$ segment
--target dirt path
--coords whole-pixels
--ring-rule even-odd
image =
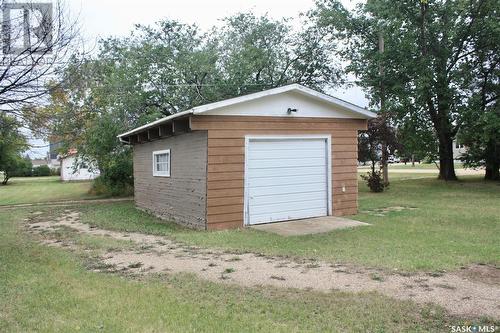
[[[63,215],[54,220],[46,221],[34,218],[28,225],[28,231],[45,235],[44,243],[54,246],[72,246],[59,239],[51,238],[51,233],[59,228],[70,228],[87,235],[110,237],[119,240],[128,240],[138,245],[136,250],[116,251],[108,252],[101,258],[106,267],[138,274],[145,274],[163,272],[188,272],[211,281],[236,284],[244,286],[257,286],[266,285],[283,288],[294,288],[324,291],[337,290],[352,292],[376,292],[400,299],[412,300],[418,303],[435,303],[445,308],[452,314],[471,317],[488,316],[496,319],[500,318],[500,269],[488,266],[473,266],[454,273],[438,274],[425,274],[421,273],[409,275],[391,274],[380,270],[335,264],[313,260],[296,261],[285,258],[265,256],[253,253],[237,254],[189,246],[173,241],[165,237],[135,233],[116,232],[94,228],[80,222],[79,212],[66,210]]]
[[[53,201],[33,203],[18,204],[6,205],[0,205],[0,209],[14,209],[26,207],[37,207],[42,206],[57,207],[71,206],[77,204],[84,204],[103,203],[124,202],[131,201],[134,199],[131,197],[124,198],[117,198],[99,199],[77,200],[71,200]]]

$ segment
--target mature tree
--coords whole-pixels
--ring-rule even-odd
[[[33,166],[32,161],[29,155],[27,154],[22,158],[16,158],[17,162],[18,161],[17,165],[15,165],[15,169],[10,173],[10,176],[15,177],[29,177],[33,175]]]
[[[293,32],[289,24],[283,20],[272,20],[266,16],[258,17],[245,12],[222,20],[223,25],[212,29],[207,33],[201,33],[196,26],[187,25],[174,21],[163,21],[152,27],[139,26],[131,38],[120,40],[111,40],[106,43],[106,55],[113,55],[126,61],[129,70],[135,67],[142,72],[137,74],[141,79],[142,90],[147,93],[146,100],[150,105],[155,106],[164,114],[169,114],[195,106],[292,83],[300,83],[319,89],[338,83],[338,73],[335,61],[326,48],[323,35],[315,28],[311,26],[299,33]],[[130,60],[137,56],[136,66],[130,64]]]
[[[358,137],[358,152],[362,152],[365,158],[371,161],[371,171],[361,176],[366,182],[371,191],[376,192],[382,192],[385,187],[389,186],[389,182],[382,179],[380,171],[376,170],[376,163],[379,162],[382,169],[387,168],[387,164],[381,164],[383,153],[385,149],[387,154],[393,154],[399,147],[396,134],[394,128],[388,125],[387,119],[378,114],[378,117],[369,121],[367,130],[360,133]]]
[[[116,160],[130,165],[130,150],[119,143],[116,135],[134,126],[199,105],[295,82],[321,89],[336,82],[338,77],[334,60],[325,47],[324,38],[316,28],[311,27],[300,33],[294,33],[286,21],[275,21],[265,17],[256,17],[250,14],[242,14],[225,20],[223,26],[202,34],[196,27],[169,20],[162,21],[152,27],[138,26],[129,37],[120,39],[112,38],[101,42],[100,52],[96,58],[73,59],[64,72],[60,81],[52,91],[50,106],[31,113],[30,122],[42,132],[58,135],[69,147],[77,148],[81,157],[95,162],[104,177],[116,166]],[[125,167],[118,170],[131,170]]]
[[[499,30],[500,11],[499,4],[487,3],[483,5],[494,7],[488,10],[488,16],[483,18],[484,24],[474,30],[472,42],[477,50],[477,56],[462,64],[464,74],[462,88],[470,96],[471,102],[465,110],[461,128],[458,134],[458,140],[466,146],[466,153],[462,157],[467,167],[485,167],[485,179],[492,180],[500,180],[500,103],[498,99],[500,95],[500,34]]]
[[[400,150],[400,145],[397,139],[397,136],[394,128],[388,125],[386,119],[383,119],[380,115],[376,118],[368,121],[368,126],[367,130],[360,133],[358,137],[358,151],[362,152],[365,159],[370,161],[371,163],[372,172],[375,172],[376,163],[381,160],[382,153],[382,149],[387,149],[389,154],[394,154],[396,150]]]
[[[431,122],[426,119],[426,114],[411,113],[401,121],[397,129],[397,140],[399,144],[398,153],[401,158],[412,161],[412,165],[414,165],[415,160],[421,160],[426,159],[432,161],[438,160],[438,147]],[[422,120],[420,116],[425,116]]]
[[[465,152],[461,158],[468,167],[485,167],[485,179],[490,180],[500,180],[500,105],[497,101],[488,107],[481,107],[479,101],[477,107],[471,108],[464,118],[464,125],[459,133],[458,138],[459,142],[466,147]]]
[[[15,117],[6,115],[0,113],[0,170],[3,174],[2,184],[6,185],[13,172],[22,164],[23,160],[22,154],[28,147],[26,139],[21,130],[21,124],[17,121]]]
[[[246,13],[224,19],[225,25],[220,29],[215,29],[213,33],[214,38],[213,42],[217,45],[218,61],[222,81],[217,87],[217,91],[224,92],[216,100],[276,87],[291,83],[300,83],[316,89],[322,90],[327,85],[334,85],[339,83],[339,73],[336,62],[326,47],[325,37],[319,29],[304,22],[303,31],[296,33],[292,32],[291,28],[285,20],[275,21],[265,16],[259,17]]]
[[[358,133],[358,162],[363,163],[363,165],[366,165],[366,162],[372,162],[373,165],[376,161],[373,161],[372,155],[373,149],[371,149],[371,148],[368,135],[367,135],[364,130],[363,132]]]
[[[500,106],[497,101],[489,111],[478,112],[479,109],[472,110],[465,121],[471,123],[464,127],[463,131],[459,133],[459,140],[466,146],[466,151],[463,155],[462,158],[466,166],[473,167],[485,167],[485,179],[490,180],[500,180]]]
[[[463,79],[466,74],[463,64],[475,60],[481,51],[480,45],[474,42],[474,36],[482,27],[491,25],[491,17],[495,17],[498,23],[498,1],[494,0],[464,1],[458,0],[451,1],[405,0],[398,1],[380,0],[370,0],[359,6],[355,12],[350,13],[336,0],[319,0],[316,10],[311,14],[317,18],[318,25],[327,29],[334,38],[342,40],[344,47],[339,50],[338,54],[350,62],[347,70],[361,78],[361,83],[371,94],[374,103],[379,103],[381,98],[385,98],[385,111],[398,120],[403,120],[407,117],[413,118],[412,114],[424,114],[432,124],[439,147],[440,179],[451,180],[456,179],[453,161],[452,143],[462,123],[465,110],[472,104],[471,97],[462,89]],[[379,52],[379,39],[383,36],[385,47],[383,54]],[[492,28],[490,32],[498,36],[498,28]],[[380,72],[380,65],[384,70]]]
[[[380,162],[380,149],[378,140],[376,140],[375,131],[374,127],[369,127],[367,131],[363,131],[358,134],[358,160],[363,163],[370,162],[371,169],[374,174],[376,165],[379,160]]]

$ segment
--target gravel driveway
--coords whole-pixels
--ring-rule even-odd
[[[464,268],[458,271],[440,274],[436,273],[422,273],[406,274],[350,265],[344,265],[314,260],[294,260],[282,257],[270,257],[255,253],[234,254],[218,250],[188,246],[165,237],[135,233],[126,233],[100,229],[81,223],[78,211],[66,210],[64,214],[54,219],[45,220],[37,215],[30,218],[27,228],[32,233],[39,235],[44,243],[48,245],[69,248],[77,246],[69,241],[56,238],[54,232],[59,228],[71,228],[74,232],[89,235],[108,237],[119,240],[128,240],[138,246],[132,250],[119,250],[108,252],[100,258],[106,270],[123,271],[134,274],[173,273],[187,272],[196,274],[200,278],[223,283],[231,283],[249,287],[255,287],[266,285],[282,288],[293,288],[324,291],[339,290],[349,292],[376,292],[399,299],[411,300],[420,303],[435,303],[447,309],[449,313],[469,317],[488,316],[496,319],[500,319],[500,268],[478,265]]]

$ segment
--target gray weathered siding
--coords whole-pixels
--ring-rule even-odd
[[[196,131],[184,134],[141,144],[134,145],[134,173],[135,201],[138,208],[144,209],[162,218],[172,220],[180,224],[195,228],[206,229],[206,196],[207,164],[207,131]],[[171,149],[171,177],[152,177],[152,151]]]

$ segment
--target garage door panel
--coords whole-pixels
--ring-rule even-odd
[[[277,195],[290,194],[307,192],[322,191],[326,193],[325,185],[322,183],[311,183],[307,184],[289,185],[251,188],[248,189],[248,193],[250,197],[264,196]]]
[[[251,180],[249,187],[250,189],[254,188],[274,186],[293,185],[305,184],[314,183],[319,183],[324,185],[324,174],[318,173],[320,174],[313,174],[293,176],[294,177],[287,176],[267,177],[259,178],[255,178]]]
[[[309,166],[307,167],[293,167],[266,169],[265,168],[259,169],[252,169],[250,173],[248,173],[247,178],[248,180],[259,179],[270,179],[274,177],[300,176],[307,172],[307,174],[324,174],[325,166]]]
[[[326,162],[324,158],[287,158],[277,159],[279,158],[271,160],[265,159],[255,159],[248,163],[248,168],[251,169],[274,168],[279,168],[281,169],[311,166],[326,166]]]
[[[268,195],[270,196],[263,195],[255,196],[252,200],[252,206],[257,206],[269,204],[270,202],[275,204],[280,203],[297,202],[313,200],[323,200],[325,196],[325,192],[321,190],[321,191],[294,193],[291,194],[287,193],[279,195]]]
[[[298,204],[302,205],[307,206],[307,209],[326,209],[326,201],[322,204],[320,202],[324,200],[319,200],[316,198],[311,200],[306,200],[290,201],[279,203],[274,203],[274,202],[258,205],[251,202],[252,206],[252,215],[258,215],[267,213],[280,212],[284,212],[297,210]],[[252,199],[249,200],[252,201]]]
[[[288,159],[305,158],[321,156],[323,153],[322,149],[315,149],[301,150],[293,149],[285,150],[281,149],[269,150],[261,151],[263,150],[252,151],[250,152],[255,159]]]
[[[313,138],[315,139],[302,139],[250,140],[246,152],[246,183],[248,223],[255,224],[328,215],[328,179],[327,172],[328,168],[327,151],[328,147],[326,139]]]
[[[318,139],[310,139],[290,140],[286,139],[284,140],[253,140],[249,149],[250,151],[261,150],[286,150],[288,149],[293,150],[297,150],[304,149],[302,150],[317,149],[318,147]]]
[[[264,213],[266,214],[251,215],[250,218],[249,223],[252,224],[266,223],[298,219],[308,218],[320,216],[324,215],[324,208],[319,208],[317,209],[307,209],[284,212]]]

